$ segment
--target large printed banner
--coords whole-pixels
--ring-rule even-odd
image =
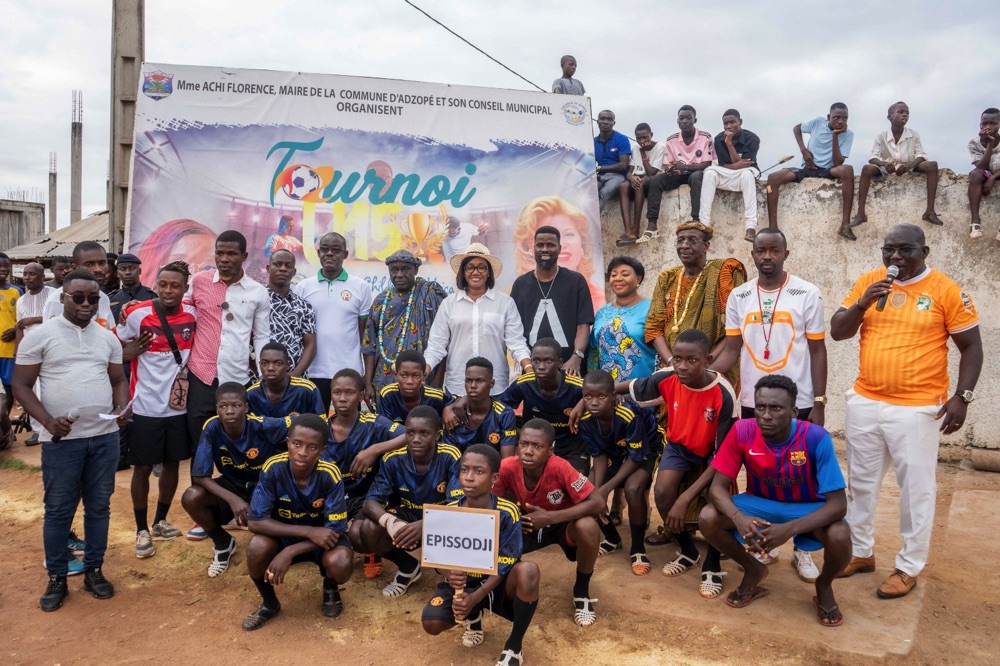
[[[350,250],[347,272],[365,277],[376,293],[389,286],[384,259],[402,247],[416,253],[424,263],[419,274],[454,290],[455,277],[448,260],[474,242],[484,243],[505,265],[497,285],[507,291],[516,276],[533,268],[533,233],[540,225],[553,225],[563,233],[560,265],[578,270],[590,279],[596,307],[604,302],[601,243],[589,101],[584,97],[367,78],[145,63],[138,97],[126,244],[143,261],[143,280],[151,284],[157,268],[172,260],[185,259],[196,270],[212,269],[214,239],[222,230],[237,229],[247,236],[250,256],[245,268],[249,276],[265,284],[268,256],[279,248],[295,253],[299,278],[314,274],[320,268],[315,243],[331,230],[346,236]]]

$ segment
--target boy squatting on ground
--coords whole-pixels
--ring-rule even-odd
[[[322,611],[326,617],[338,617],[344,609],[337,585],[346,583],[353,572],[354,554],[347,536],[347,515],[343,480],[336,464],[319,459],[325,448],[329,430],[327,422],[316,414],[304,414],[295,417],[288,432],[287,452],[273,456],[264,464],[247,513],[249,528],[254,534],[247,547],[247,564],[250,577],[261,595],[262,602],[258,609],[243,621],[242,628],[247,631],[258,629],[278,614],[281,608],[274,587],[282,584],[289,568],[296,563],[311,562],[318,565],[323,578]]]
[[[501,461],[498,453],[487,444],[474,444],[467,449],[460,461],[458,476],[462,498],[449,504],[456,506],[499,510],[501,520],[498,559],[498,575],[486,577],[459,571],[447,571],[445,581],[438,584],[433,596],[423,610],[422,625],[426,632],[436,636],[461,622],[466,626],[462,643],[470,648],[483,642],[483,612],[486,608],[512,622],[512,629],[496,666],[518,666],[523,663],[522,640],[538,605],[540,574],[537,564],[520,560],[522,552],[522,527],[518,510],[514,504],[493,494],[491,490],[498,481]]]

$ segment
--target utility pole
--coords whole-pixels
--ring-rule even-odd
[[[133,143],[136,100],[144,57],[144,0],[113,0],[112,52],[111,75],[111,115],[109,187],[108,203],[110,248],[119,252],[123,245]]]
[[[49,159],[49,176],[48,209],[48,231],[50,234],[56,231],[57,227],[57,156],[56,152],[50,152]]]
[[[81,90],[73,90],[72,96],[71,143],[71,162],[70,223],[74,224],[82,218],[82,135],[83,131],[82,124],[82,112],[83,106]]]

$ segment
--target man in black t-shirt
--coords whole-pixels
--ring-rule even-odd
[[[539,339],[554,338],[561,346],[562,369],[569,375],[579,375],[586,354],[591,325],[594,321],[594,307],[587,279],[580,273],[558,265],[558,259],[562,249],[560,231],[552,226],[541,226],[536,231],[534,237],[535,270],[520,276],[515,280],[510,294],[520,315],[528,345],[533,347]]]

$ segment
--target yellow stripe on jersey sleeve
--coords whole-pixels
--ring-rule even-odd
[[[568,375],[568,374],[564,376],[566,383],[568,383],[577,386],[582,387],[583,383],[583,379],[581,377],[574,375]]]
[[[503,498],[498,498],[497,503],[497,508],[506,512],[511,516],[514,522],[518,522],[520,518],[519,510],[515,504]]]
[[[528,372],[523,374],[517,379],[516,383],[523,383],[535,380],[535,374],[532,370],[532,372]]]
[[[266,460],[262,468],[262,472],[266,472],[270,467],[278,463],[287,462],[289,458],[288,452],[284,452],[272,456]]]
[[[447,453],[453,456],[457,460],[461,458],[461,454],[460,450],[456,447],[452,445],[439,442],[437,450],[442,453]]]
[[[207,429],[209,425],[212,421],[217,420],[220,418],[216,415],[211,417],[206,420],[202,428],[203,430]]]
[[[399,387],[398,383],[391,383],[382,388],[379,393],[380,397],[385,397],[391,393],[399,391]]]
[[[337,465],[331,462],[323,461],[318,461],[317,466],[317,470],[326,473],[330,474],[334,481],[339,483],[342,479],[342,475]]]

